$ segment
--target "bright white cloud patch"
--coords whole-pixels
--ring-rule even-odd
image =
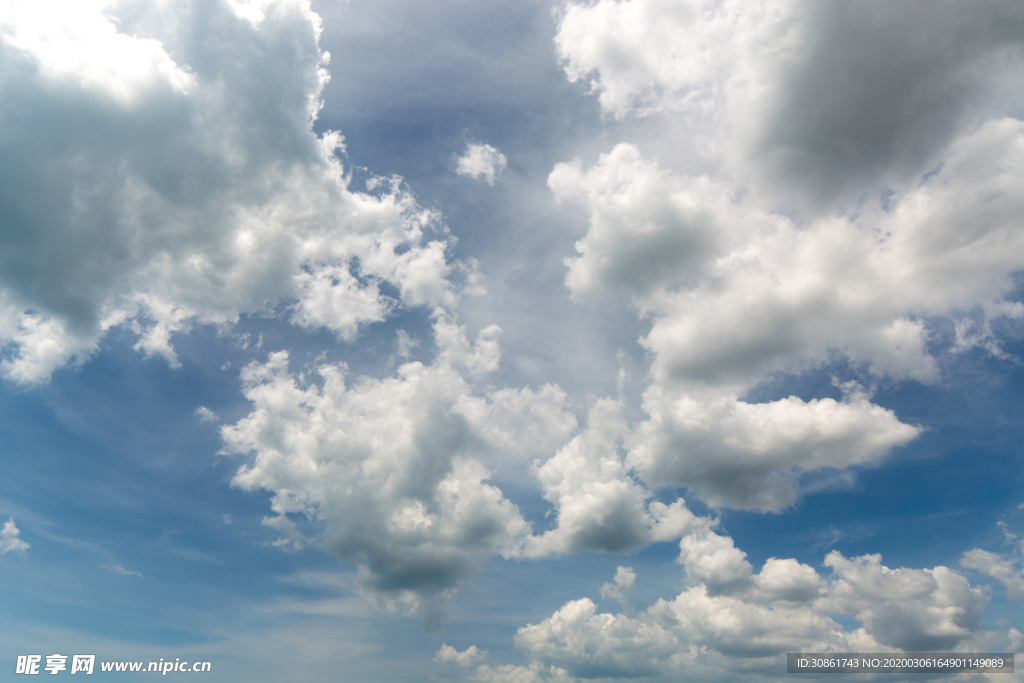
[[[570,0],[555,8],[555,53],[534,3],[498,3],[477,17],[466,3],[421,3],[481,43],[448,45],[441,22],[396,21],[386,3],[353,3],[337,70],[362,159],[426,174],[451,152],[422,206],[399,176],[354,182],[341,132],[323,130],[329,59],[310,0],[0,1],[0,375],[12,384],[43,384],[62,367],[84,362],[113,338],[201,377],[198,388],[159,387],[168,414],[219,425],[224,454],[237,459],[232,486],[270,500],[266,518],[230,498],[188,511],[199,538],[272,545],[300,565],[317,548],[355,567],[354,577],[294,581],[289,589],[316,590],[300,611],[359,619],[360,652],[377,652],[380,618],[353,591],[387,613],[416,614],[435,627],[443,604],[483,568],[494,583],[515,571],[521,585],[490,592],[486,609],[463,602],[447,642],[398,650],[450,676],[503,683],[590,679],[775,680],[784,652],[1022,648],[1020,623],[988,632],[983,612],[991,596],[1024,599],[1024,544],[1004,525],[1008,548],[948,549],[958,570],[835,550],[815,558],[774,556],[773,521],[726,510],[798,514],[806,480],[851,482],[944,419],[924,401],[911,413],[901,383],[942,385],[952,352],[977,363],[972,372],[1018,361],[1004,331],[1024,321],[1020,297],[1024,258],[1024,13],[1008,0],[798,3],[794,0]],[[520,62],[486,63],[503,107],[482,99],[478,78],[436,83],[446,65],[419,54],[428,43],[483,64],[507,44],[558,80],[511,113]],[[447,129],[496,110],[500,131],[530,116],[522,134],[501,136],[525,181],[485,193],[510,174],[506,153]],[[130,505],[138,474],[175,465],[176,437],[143,467],[109,468],[112,505]],[[841,543],[847,518],[798,518],[785,529],[792,544],[829,530]],[[419,93],[387,90],[400,61],[416,61],[416,87],[433,97],[429,113],[411,107]],[[69,434],[89,415],[71,391],[49,400]],[[675,563],[656,570],[671,592],[655,593],[651,574],[667,541],[679,545]],[[0,530],[0,555],[28,548],[12,518]],[[746,548],[724,530],[732,518],[766,533]],[[238,366],[247,408],[240,413],[214,381],[235,383]],[[148,440],[157,434],[143,404],[123,416]],[[190,465],[168,478],[168,498],[202,475]],[[231,339],[181,338],[199,325],[215,325]],[[584,562],[608,569],[563,593]],[[143,572],[110,563],[101,567],[127,586]],[[516,333],[519,346],[504,350],[491,314]],[[374,150],[373,138],[394,123],[409,131]],[[511,7],[525,36],[490,20]],[[467,307],[485,276],[500,294]],[[509,616],[473,612],[502,608],[543,581]],[[374,32],[398,39],[393,49],[367,50]],[[526,665],[495,663],[514,642]],[[195,360],[213,349],[229,356],[207,366]],[[896,514],[889,508],[865,515],[880,526]],[[884,492],[849,492],[870,506]],[[465,262],[450,258],[460,231]],[[496,225],[472,225],[483,207]],[[298,649],[320,659],[319,640]],[[474,249],[493,271],[478,274]],[[712,509],[695,515],[686,500]]]
[[[702,680],[720,680],[757,671],[786,651],[881,651],[889,647],[904,651],[935,651],[953,648],[979,634],[979,615],[989,598],[984,589],[970,586],[965,577],[943,566],[925,570],[889,569],[874,555],[848,559],[833,550],[824,560],[833,573],[830,578],[821,577],[813,568],[790,559],[769,559],[757,574],[731,540],[706,529],[682,539],[680,558],[691,586],[671,600],[659,600],[635,617],[620,613],[599,613],[589,597],[570,601],[545,621],[520,628],[515,640],[535,665],[558,666],[579,677],[676,677],[700,671]],[[844,629],[835,618],[852,614],[862,626],[853,630]]]
[[[242,373],[246,396],[254,405],[249,416],[222,429],[227,452],[254,454],[254,460],[240,469],[233,482],[244,490],[264,489],[273,493],[272,507],[277,516],[267,519],[290,545],[313,543],[359,565],[359,585],[383,609],[418,611],[426,617],[486,558],[496,554],[509,558],[522,556],[531,527],[498,488],[487,482],[490,475],[485,463],[506,446],[523,447],[511,434],[532,432],[544,447],[544,435],[560,439],[575,422],[559,403],[564,397],[549,390],[482,392],[471,381],[498,368],[497,328],[484,329],[472,343],[463,330],[438,312],[435,318],[435,339],[441,352],[431,366],[412,361],[399,367],[395,376],[383,379],[348,377],[344,365],[324,365],[315,369],[321,380],[289,373],[287,352],[272,353],[266,364],[252,364]],[[314,529],[303,531],[289,515],[308,518]]]
[[[7,102],[0,121],[0,152],[7,161],[0,188],[0,206],[9,218],[0,236],[0,341],[6,349],[1,368],[8,378],[21,383],[43,382],[61,365],[87,357],[107,330],[122,324],[139,336],[138,350],[178,362],[170,339],[194,323],[231,323],[244,313],[265,312],[286,304],[296,324],[330,330],[351,341],[362,325],[383,319],[395,305],[436,305],[453,301],[444,238],[428,240],[438,221],[395,186],[378,182],[370,194],[352,191],[336,154],[343,146],[340,133],[312,133],[329,57],[318,48],[319,19],[302,0],[279,0],[254,6],[216,2],[200,7],[170,3],[76,3],[70,13],[35,2],[5,17],[0,35],[0,81]],[[378,285],[386,280],[400,291],[401,302],[381,296]],[[206,40],[207,35],[231,36],[230,40]]]
[[[825,469],[877,464],[892,447],[904,444],[918,435],[919,429],[900,422],[892,412],[860,398],[839,401],[829,398],[806,401],[793,397],[765,403],[748,403],[727,395],[689,394],[655,385],[646,391],[643,406],[651,418],[640,424],[630,437],[631,449],[626,463],[652,486],[689,486],[712,506],[777,512],[798,502],[799,480],[801,473]]]
[[[441,647],[434,655],[434,660],[440,663],[453,663],[463,667],[468,667],[479,662],[486,660],[488,656],[488,652],[479,650],[476,646],[471,646],[461,652],[444,642]]]
[[[12,517],[3,526],[0,532],[0,554],[6,554],[10,552],[15,552],[24,555],[30,546],[28,543],[20,538],[20,531],[16,526]]]
[[[1019,535],[1011,531],[1005,522],[1001,520],[999,524],[1003,532],[1007,545],[1011,546],[1011,550],[1005,554],[996,553],[978,548],[972,549],[965,553],[959,561],[962,566],[979,571],[995,579],[1004,585],[1008,597],[1013,600],[1024,599],[1024,539]]]
[[[557,509],[557,526],[532,540],[528,550],[531,555],[588,551],[623,552],[658,541],[675,540],[698,521],[680,499],[670,505],[650,500],[652,494],[631,476],[623,462],[619,443],[626,426],[619,414],[620,407],[616,402],[606,399],[594,402],[588,414],[588,427],[545,462],[536,466],[536,475],[545,492],[545,498]]]
[[[839,358],[880,379],[939,381],[938,362],[929,347],[933,320],[975,316],[958,323],[958,347],[981,347],[1007,358],[991,338],[990,320],[1022,318],[1024,307],[1008,298],[1024,265],[1020,215],[1024,215],[1024,122],[996,117],[965,130],[927,118],[929,149],[879,151],[857,171],[842,150],[853,148],[869,113],[855,110],[843,121],[852,128],[831,133],[851,140],[813,152],[837,167],[831,181],[818,169],[805,185],[793,182],[782,204],[827,201],[848,182],[865,193],[861,172],[893,182],[883,199],[864,198],[842,213],[783,215],[774,204],[781,196],[756,176],[728,170],[696,177],[670,173],[631,144],[621,143],[587,169],[580,161],[556,164],[547,181],[558,200],[579,203],[589,214],[589,227],[567,264],[566,284],[575,297],[598,295],[602,289],[625,289],[652,326],[640,342],[652,354],[651,383],[643,401],[650,418],[633,431],[627,463],[650,485],[690,486],[711,505],[777,511],[798,501],[800,472],[873,464],[920,432],[854,389],[843,400],[790,398],[763,404],[748,404],[741,397],[773,373],[803,372]],[[834,29],[838,16],[848,17],[861,32],[880,31],[890,40],[888,21],[911,21],[903,12],[838,4],[795,17],[789,2],[746,8],[737,5],[635,0],[570,6],[561,20],[558,45],[571,79],[597,73],[594,87],[607,111],[623,116],[630,111],[669,114],[694,126],[690,144],[697,154],[722,157],[717,135],[729,137],[739,123],[728,114],[756,80],[758,97],[785,98],[785,79],[816,66],[803,62]],[[956,16],[928,20],[928,32],[942,26],[958,33],[945,41],[963,45],[973,64],[946,78],[949,96],[984,90],[992,79],[979,69],[1011,54],[1012,28],[988,50],[974,46],[973,37],[993,19]],[[868,52],[844,39],[830,59],[853,79],[878,80]],[[818,144],[813,120],[786,139],[791,146]],[[752,41],[762,48],[788,36],[768,59],[752,60],[744,52]],[[880,135],[902,136],[904,123],[882,117]],[[912,158],[920,174],[939,164],[919,179],[903,173]],[[800,174],[817,164],[803,159]],[[886,50],[917,48],[886,43]],[[845,90],[850,80],[829,80]],[[773,179],[790,173],[772,167]],[[744,105],[743,112],[772,110]],[[708,110],[722,113],[705,121]]]
[[[456,159],[456,174],[482,181],[493,186],[497,178],[507,170],[507,158],[496,148],[486,143],[469,143],[464,154]]]

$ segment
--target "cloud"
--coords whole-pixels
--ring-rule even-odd
[[[315,545],[359,565],[359,588],[381,609],[418,612],[430,621],[438,607],[485,558],[495,555],[511,558],[522,556],[531,529],[518,510],[489,479],[483,460],[516,442],[507,430],[515,429],[543,441],[545,434],[565,439],[562,431],[576,425],[561,403],[565,396],[551,389],[482,392],[470,381],[496,370],[500,356],[496,328],[486,328],[470,343],[462,328],[437,311],[433,331],[439,351],[432,365],[412,361],[399,367],[392,378],[349,377],[344,365],[321,364],[314,375],[292,375],[287,352],[272,353],[267,362],[251,364],[243,371],[244,393],[253,406],[250,415],[222,429],[225,452],[254,455],[235,475],[234,484],[242,489],[271,491],[273,516],[266,523],[284,531],[281,542],[289,546]]]
[[[481,180],[492,186],[498,177],[507,170],[507,159],[498,149],[488,144],[480,143],[469,143],[464,154],[456,159],[456,174],[477,180]]]
[[[847,559],[835,550],[824,559],[833,572],[831,579],[822,578],[813,568],[793,560],[769,558],[757,574],[730,538],[705,529],[681,539],[679,558],[690,586],[670,600],[660,599],[635,616],[599,612],[589,597],[569,601],[547,619],[518,629],[515,640],[534,666],[557,666],[581,678],[698,676],[702,680],[727,680],[776,670],[779,655],[789,651],[878,651],[888,648],[910,651],[945,651],[980,635],[979,614],[989,598],[983,588],[971,587],[963,576],[943,566],[922,570],[884,567],[876,554]],[[835,617],[853,614],[862,626],[847,630]]]
[[[0,237],[0,340],[4,347],[3,374],[16,383],[44,383],[58,367],[86,359],[109,330],[119,326],[137,336],[139,351],[177,363],[171,338],[194,324],[231,324],[243,314],[285,309],[298,326],[328,329],[351,341],[363,326],[384,319],[395,307],[451,304],[456,288],[447,278],[461,272],[446,261],[446,233],[433,213],[423,210],[396,182],[374,179],[364,191],[354,191],[337,155],[345,150],[341,133],[312,131],[326,79],[328,55],[319,49],[320,20],[303,0],[263,2],[255,14],[239,3],[215,2],[202,7],[186,3],[78,3],[67,12],[40,3],[6,16],[0,34],[0,85],[7,92],[0,137],[6,172],[0,183],[0,212],[6,217]],[[399,300],[380,293],[384,282],[398,290]]]
[[[221,418],[217,413],[206,406],[200,406],[195,409],[194,414],[200,421],[204,423],[216,422]]]
[[[444,642],[432,659],[440,663],[453,663],[463,667],[468,667],[487,659],[489,653],[485,650],[481,651],[474,644],[461,652]]]
[[[1004,521],[1000,521],[999,525],[1005,537],[1006,544],[1011,546],[1012,550],[1006,554],[994,553],[977,547],[968,551],[960,558],[960,564],[965,567],[974,569],[994,578],[1005,586],[1008,597],[1013,600],[1024,599],[1024,546],[1024,542],[1019,535],[1012,532]]]
[[[810,7],[788,0],[751,4],[733,0],[722,2],[695,0],[603,0],[593,4],[570,3],[561,14],[555,44],[569,81],[588,83],[607,114],[617,118],[660,115],[686,119],[690,136],[715,149],[711,156],[775,194],[812,207],[857,198],[865,188],[907,180],[931,166],[935,153],[977,122],[986,105],[1000,106],[1019,78],[1007,66],[1015,63],[1024,35],[1024,20],[1011,3],[993,0],[965,8],[924,2],[872,5],[848,1]]]
[[[538,556],[553,553],[572,553],[585,551],[624,552],[658,541],[674,540],[700,521],[686,508],[682,498],[670,505],[650,500],[653,494],[630,474],[623,461],[619,444],[627,426],[619,413],[622,408],[617,401],[605,399],[593,401],[588,414],[588,426],[548,460],[535,466],[536,476],[543,488],[545,497],[557,510],[557,526],[530,540],[528,554]]]
[[[640,296],[669,279],[697,279],[712,258],[723,248],[716,210],[728,210],[728,199],[721,196],[721,190],[702,178],[690,182],[673,177],[655,164],[644,160],[636,146],[620,143],[610,153],[601,155],[597,164],[585,171],[579,161],[557,164],[549,176],[548,184],[559,201],[572,201],[583,204],[590,211],[590,225],[586,236],[575,244],[579,257],[566,259],[566,284],[576,296],[601,287],[622,287]]]
[[[881,644],[907,651],[935,651],[951,649],[977,630],[981,611],[989,599],[984,588],[971,587],[963,576],[943,566],[923,570],[901,569],[892,570],[881,564],[881,556],[877,554],[848,559],[833,550],[824,560],[838,578],[823,604],[824,608],[853,614]]]
[[[977,570],[998,580],[1004,585],[1007,591],[1007,596],[1011,599],[1024,599],[1024,573],[1014,559],[995,553],[979,549],[973,549],[966,552],[961,559],[960,564],[965,567]]]
[[[469,680],[478,681],[482,683],[570,683],[575,680],[566,670],[553,666],[545,668],[534,663],[529,666],[509,665],[502,665],[492,666],[484,664],[476,669]]]
[[[16,526],[13,518],[9,518],[0,531],[0,554],[6,554],[10,552],[15,552],[24,555],[30,546],[27,542],[19,538],[21,532]]]
[[[839,401],[829,398],[806,401],[793,397],[765,403],[747,403],[733,396],[691,395],[654,385],[645,392],[643,405],[650,418],[638,425],[629,438],[630,450],[626,461],[649,485],[662,487],[687,486],[712,506],[777,512],[798,503],[800,475],[807,472],[877,464],[893,447],[905,444],[918,435],[920,429],[900,422],[893,413],[862,398]]]
[[[118,564],[111,565],[105,565],[104,568],[116,574],[127,576],[132,576],[141,577],[144,575],[140,572],[126,569],[122,566]]]
[[[844,398],[785,399],[752,405],[741,397],[773,374],[808,371],[840,359],[873,378],[933,383],[941,380],[932,331],[939,320],[974,320],[975,346],[995,348],[988,321],[1024,317],[1024,306],[1012,299],[1016,274],[1024,267],[1022,233],[1018,228],[1024,185],[1024,122],[1005,117],[991,121],[952,142],[935,173],[880,200],[863,202],[855,212],[803,221],[769,211],[738,195],[726,181],[673,174],[644,159],[637,147],[621,143],[586,170],[579,162],[555,165],[548,182],[557,199],[581,204],[589,216],[588,232],[576,245],[578,256],[567,260],[566,284],[575,296],[599,296],[603,289],[625,289],[650,328],[639,342],[651,353],[650,385],[644,396],[645,420],[627,440],[629,465],[651,485],[689,486],[713,505],[777,511],[798,501],[800,472],[876,464],[895,447],[911,441],[920,431],[871,401],[866,391],[847,387]]]
[[[620,566],[616,569],[613,583],[603,583],[599,592],[602,600],[616,600],[624,609],[628,611],[629,607],[629,597],[635,587],[636,577],[636,573],[632,568]]]

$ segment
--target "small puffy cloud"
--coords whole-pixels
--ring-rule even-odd
[[[603,600],[616,600],[624,609],[628,610],[629,606],[629,597],[635,587],[636,577],[635,571],[632,568],[620,566],[617,567],[613,582],[602,584],[599,591],[600,595]]]
[[[112,565],[105,565],[103,568],[113,573],[126,576],[143,577],[142,573],[138,571],[125,569],[121,564],[114,564]]]
[[[439,663],[453,663],[465,668],[472,666],[487,659],[488,653],[486,650],[482,651],[473,644],[461,652],[444,642],[432,659]]]
[[[327,78],[328,55],[319,48],[320,21],[304,0],[273,0],[256,5],[219,0],[202,6],[181,2],[18,3],[19,10],[5,15],[0,30],[0,84],[8,104],[0,115],[0,153],[7,162],[0,181],[0,331],[0,370],[10,380],[25,384],[45,382],[58,367],[86,359],[110,330],[119,326],[137,336],[137,350],[177,363],[172,337],[196,324],[231,324],[244,314],[286,311],[297,326],[327,329],[351,341],[363,326],[384,319],[395,307],[451,305],[456,293],[446,255],[446,235],[436,215],[419,207],[397,182],[372,180],[365,191],[353,190],[338,157],[344,139],[336,130],[317,135],[312,129]],[[380,293],[385,281],[399,292],[400,301]]]
[[[15,552],[24,555],[30,546],[28,543],[20,538],[20,530],[17,528],[13,518],[9,518],[0,531],[0,554],[6,554],[10,552]]]
[[[200,406],[195,409],[194,414],[200,421],[200,422],[207,423],[217,422],[220,418],[218,414],[207,406]]]
[[[463,155],[456,159],[456,174],[485,182],[493,187],[497,178],[507,170],[507,158],[496,148],[486,143],[469,143]]]

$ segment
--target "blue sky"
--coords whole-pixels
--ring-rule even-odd
[[[0,4],[0,636],[3,680],[13,679],[18,654],[96,654],[98,660],[210,660],[209,681],[561,681],[780,680],[788,651],[1019,651],[1024,644],[1024,489],[1020,445],[1024,440],[1024,198],[1023,13],[1015,4],[653,0],[578,2],[89,1]]]

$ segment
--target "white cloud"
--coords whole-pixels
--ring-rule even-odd
[[[498,177],[507,170],[507,158],[496,148],[486,143],[468,143],[466,150],[462,155],[456,159],[456,174],[477,180],[481,180],[492,186]]]
[[[154,88],[165,86],[184,93],[195,83],[192,75],[173,60],[158,40],[137,38],[118,31],[116,23],[101,13],[112,4],[109,0],[84,0],[75,3],[23,2],[8,3],[0,23],[0,30],[6,43],[32,56],[47,79],[106,93],[121,102],[133,102],[145,97]]]
[[[528,666],[510,665],[501,665],[493,666],[484,664],[476,669],[469,680],[478,681],[482,683],[571,683],[577,679],[569,675],[567,671],[553,665],[546,668],[536,664]]]
[[[680,557],[690,586],[671,600],[660,599],[636,616],[599,612],[588,597],[570,601],[546,620],[519,628],[515,644],[526,652],[533,666],[560,666],[570,674],[584,678],[697,676],[702,680],[733,680],[774,670],[782,654],[789,651],[878,651],[889,648],[911,651],[946,650],[983,636],[977,619],[988,597],[983,588],[971,587],[964,577],[943,566],[923,570],[886,568],[876,555],[848,559],[833,551],[824,560],[834,573],[828,581],[811,568],[792,559],[769,558],[757,574],[731,539],[705,529],[682,539]],[[862,626],[846,630],[834,617],[852,613]]]
[[[114,564],[112,565],[105,565],[104,568],[113,573],[126,576],[143,577],[142,573],[138,571],[125,569],[121,564]]]
[[[588,82],[605,112],[617,118],[662,114],[686,119],[688,136],[698,140],[732,171],[796,202],[817,205],[837,199],[855,200],[866,187],[880,188],[886,181],[907,180],[924,171],[954,136],[976,124],[984,104],[995,103],[1020,80],[1007,66],[1020,57],[1016,50],[1024,40],[1024,23],[1008,2],[976,2],[971,11],[919,2],[869,4],[842,2],[813,5],[787,0],[751,4],[737,0],[603,0],[592,4],[570,3],[563,12],[555,42],[569,80]]]
[[[892,412],[862,398],[840,401],[829,398],[806,401],[793,397],[765,403],[746,403],[733,396],[691,395],[656,385],[646,391],[643,406],[651,418],[640,424],[630,436],[630,451],[626,461],[650,486],[687,486],[712,506],[777,512],[799,501],[799,478],[802,473],[824,469],[877,464],[888,451],[913,439],[920,429],[901,423]]]
[[[9,518],[0,531],[0,554],[6,554],[10,552],[15,552],[24,555],[30,546],[27,542],[19,538],[21,532],[16,526],[13,518]]]
[[[289,373],[287,352],[273,353],[265,364],[252,364],[243,371],[244,393],[254,406],[250,415],[222,429],[226,452],[255,455],[235,476],[234,484],[246,490],[264,489],[271,492],[274,516],[267,522],[283,531],[281,543],[289,547],[312,543],[359,565],[359,587],[380,607],[392,610],[415,610],[432,620],[439,604],[486,558],[496,554],[509,558],[521,556],[531,530],[517,509],[488,479],[491,473],[481,462],[513,441],[505,430],[515,425],[524,432],[558,436],[576,424],[560,404],[565,396],[552,390],[484,393],[469,381],[496,369],[500,352],[496,328],[486,328],[470,343],[464,330],[439,312],[435,318],[435,338],[440,350],[433,364],[405,363],[389,379],[349,378],[343,365],[321,365],[315,369],[321,380]],[[311,520],[315,530],[304,530],[292,518]],[[545,408],[534,411],[525,405],[535,399]]]
[[[444,642],[432,659],[440,663],[453,663],[463,667],[468,667],[483,661],[487,659],[489,653],[485,650],[481,651],[474,644],[461,652]]]
[[[1012,532],[1004,521],[1000,521],[999,525],[1003,532],[1006,544],[1012,547],[1008,554],[1000,554],[977,548],[967,551],[959,561],[962,566],[974,569],[994,578],[1004,585],[1009,598],[1015,600],[1024,599],[1024,540],[1017,534]]]
[[[657,501],[650,502],[652,494],[631,476],[623,462],[620,444],[626,425],[620,414],[621,406],[615,401],[604,399],[592,402],[588,416],[588,426],[548,460],[536,466],[536,475],[543,488],[545,497],[557,510],[557,526],[532,539],[527,553],[534,555],[588,551],[625,552],[655,541],[673,540],[701,521],[688,510],[681,498],[669,506]]]
[[[822,600],[822,608],[832,611],[854,614],[872,636],[885,646],[920,652],[947,650],[954,647],[978,629],[980,614],[989,597],[985,589],[971,586],[963,576],[944,566],[921,570],[907,569],[890,569],[881,564],[881,556],[877,554],[848,559],[833,550],[824,560],[837,576],[828,596]]]
[[[576,245],[579,256],[568,260],[567,285],[577,297],[607,288],[626,289],[651,327],[640,343],[652,353],[651,380],[643,405],[650,416],[634,433],[628,462],[651,484],[688,485],[714,505],[777,511],[797,501],[800,471],[876,464],[894,447],[908,442],[920,431],[869,400],[864,391],[848,392],[844,400],[790,398],[763,404],[747,404],[741,397],[773,373],[803,372],[844,356],[856,368],[881,379],[939,382],[938,361],[929,348],[935,319],[960,319],[965,311],[975,311],[983,331],[991,319],[1024,317],[1024,305],[1005,299],[1014,289],[1014,274],[1024,267],[1024,243],[1017,218],[1024,210],[1024,121],[999,118],[956,140],[943,154],[944,164],[929,176],[892,194],[885,203],[865,200],[855,212],[801,221],[759,208],[723,181],[674,175],[645,160],[634,145],[619,145],[587,170],[578,163],[556,165],[548,180],[557,199],[579,202],[591,217],[588,232]],[[998,349],[990,338],[975,343]]]
[[[446,278],[455,272],[445,258],[446,236],[434,213],[421,209],[395,182],[375,181],[366,192],[353,191],[337,156],[344,142],[339,132],[312,133],[329,57],[319,47],[320,20],[303,0],[277,0],[253,4],[215,2],[204,9],[182,2],[72,3],[72,9],[50,3],[24,3],[20,11],[5,16],[0,34],[0,84],[6,92],[0,144],[7,171],[0,184],[0,208],[8,218],[0,245],[0,343],[5,347],[2,372],[16,383],[43,383],[60,366],[87,358],[110,328],[123,325],[138,335],[138,350],[177,363],[172,338],[195,323],[230,324],[242,314],[288,308],[296,325],[327,328],[351,341],[362,326],[383,319],[395,306],[451,305],[456,289]],[[381,295],[379,285],[387,280],[400,291],[400,302]],[[231,39],[206,40],[214,33]]]
[[[628,611],[630,595],[635,587],[636,577],[636,573],[632,568],[620,566],[616,570],[613,583],[603,583],[599,591],[600,595],[603,600],[616,600],[624,609]]]
[[[708,264],[724,247],[725,230],[719,227],[717,214],[730,207],[721,190],[705,179],[685,180],[673,177],[655,164],[644,160],[635,145],[619,144],[609,153],[601,156],[597,164],[585,171],[579,161],[557,164],[547,182],[559,201],[572,200],[583,204],[590,211],[590,227],[585,237],[575,244],[579,257],[566,259],[568,270],[565,283],[576,296],[601,287],[621,286],[640,296],[667,280],[695,281],[705,270]]]
[[[539,624],[526,626],[518,630],[515,640],[517,646],[527,651],[531,657],[539,661],[550,661],[574,674],[588,677],[633,677],[658,674],[658,664],[670,658],[679,646],[678,639],[644,614],[635,619],[621,614],[596,613],[596,605],[589,598],[581,598],[567,603],[550,617]]]
[[[964,554],[960,561],[962,566],[977,570],[999,580],[1006,588],[1008,597],[1012,599],[1019,599],[1024,598],[1024,573],[1014,559],[1005,556],[980,549],[972,549]]]
[[[204,423],[216,422],[221,418],[217,413],[206,406],[200,406],[195,409],[194,414],[200,421]]]

